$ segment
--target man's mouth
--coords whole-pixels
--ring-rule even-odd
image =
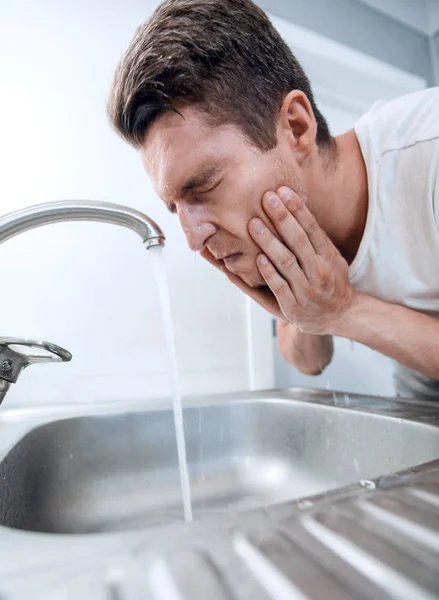
[[[223,261],[226,266],[229,266],[233,264],[242,257],[242,253],[234,253],[223,258]]]

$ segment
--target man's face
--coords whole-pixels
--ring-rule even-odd
[[[250,144],[237,127],[230,125],[215,127],[210,126],[201,112],[193,108],[184,108],[181,112],[184,118],[173,112],[164,113],[152,126],[140,151],[144,165],[158,194],[178,216],[190,248],[196,252],[206,247],[216,259],[222,260],[229,271],[239,276],[251,287],[265,285],[256,265],[256,256],[262,252],[248,234],[248,224],[251,218],[258,216],[273,230],[261,206],[261,199],[264,193],[285,185],[297,190],[297,179],[294,175],[295,169],[287,144],[280,143],[272,150],[264,153]]]

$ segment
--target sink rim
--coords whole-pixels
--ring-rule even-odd
[[[263,390],[189,396],[183,399],[183,409],[214,405],[276,402],[318,405],[320,410],[329,410],[333,408],[346,412],[352,411],[377,416],[384,419],[408,421],[427,429],[439,429],[439,412],[432,402],[410,398],[371,396],[310,388],[293,387]],[[62,404],[19,407],[4,407],[0,412],[0,425],[3,429],[0,438],[0,461],[28,432],[50,423],[77,418],[140,412],[144,413],[157,411],[172,410],[171,399],[158,398],[143,400],[129,400],[119,403],[113,401],[107,402],[68,405]],[[337,399],[348,396],[349,403],[342,404]],[[163,404],[168,400],[167,406]]]
[[[347,409],[353,409],[401,418],[410,419],[422,416],[435,416],[435,402],[426,400],[396,396],[371,396],[363,394],[295,386],[286,388],[263,389],[254,391],[240,390],[229,392],[188,395],[182,398],[183,408],[231,402],[257,402],[278,401],[308,403]],[[79,403],[60,403],[29,405],[8,405],[4,403],[0,412],[0,423],[4,420],[11,421],[36,417],[40,415],[61,414],[66,415],[75,414],[82,415],[106,412],[133,412],[137,409],[144,411],[167,409],[172,409],[172,401],[171,396],[140,399],[129,399]],[[347,405],[339,400],[343,397],[348,397],[350,401]],[[381,412],[379,404],[385,406],[386,412]],[[439,419],[436,426],[439,426]]]
[[[385,419],[408,421],[427,429],[439,429],[439,413],[432,402],[410,398],[371,396],[310,388],[293,387],[262,390],[186,396],[183,400],[183,409],[213,405],[280,402],[318,405],[320,410],[329,410],[333,408],[346,412],[351,411],[378,416]],[[29,432],[39,427],[54,422],[77,418],[140,412],[144,413],[157,411],[172,410],[171,398],[153,398],[145,400],[128,400],[121,402],[103,402],[79,404],[59,404],[31,406],[7,406],[0,410],[0,428],[4,428],[0,437],[0,461]],[[338,399],[349,397],[349,403],[340,403]]]

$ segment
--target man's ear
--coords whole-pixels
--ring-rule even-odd
[[[302,92],[298,90],[292,90],[285,98],[282,104],[280,115],[280,127],[286,136],[299,164],[303,164],[310,154],[316,142],[317,129],[317,125],[311,105],[306,95]]]

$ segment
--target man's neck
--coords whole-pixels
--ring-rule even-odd
[[[309,207],[320,225],[350,264],[357,253],[365,228],[368,205],[367,171],[358,141],[353,129],[348,132],[335,138],[336,150],[332,164],[325,164],[324,160],[320,157],[320,176],[314,176],[307,186]]]

